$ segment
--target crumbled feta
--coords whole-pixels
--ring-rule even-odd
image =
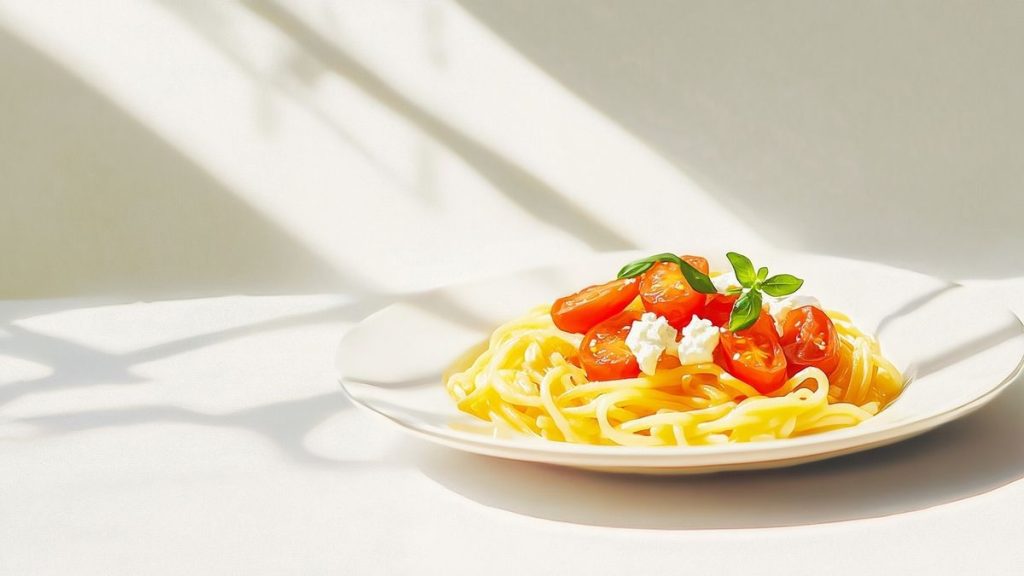
[[[675,353],[677,345],[676,338],[678,333],[676,329],[670,325],[665,317],[648,312],[642,315],[641,319],[633,322],[629,333],[626,339],[626,344],[636,358],[642,372],[646,374],[654,374],[660,355],[664,352]]]
[[[681,365],[688,365],[713,362],[713,353],[719,342],[719,328],[713,325],[711,321],[694,316],[690,322],[682,331],[682,338],[678,346],[678,354]]]
[[[774,318],[778,331],[782,332],[784,322],[786,317],[790,311],[806,306],[813,306],[821,308],[821,303],[815,298],[811,296],[799,295],[793,295],[780,298],[765,297],[764,301],[768,306],[768,313]]]
[[[731,288],[741,288],[741,285],[733,272],[726,272],[710,278],[712,282],[719,293],[724,293]]]

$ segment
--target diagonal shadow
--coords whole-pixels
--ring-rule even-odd
[[[11,335],[3,341],[5,353],[48,366],[54,371],[51,375],[36,379],[17,381],[0,386],[0,407],[26,395],[101,384],[131,384],[144,381],[140,377],[131,373],[127,365],[116,355],[64,339],[37,333],[13,324],[3,327]]]
[[[875,331],[876,335],[881,335],[887,326],[892,322],[902,317],[908,316],[913,312],[919,309],[947,292],[959,287],[961,285],[949,282],[940,287],[917,296],[891,312],[881,319]]]
[[[255,93],[263,117],[260,123],[269,131],[267,117],[273,109],[265,91],[272,88],[278,94],[303,107],[305,111],[329,128],[334,135],[341,139],[356,153],[375,168],[379,173],[401,189],[408,185],[394,170],[383,162],[367,147],[335,121],[328,113],[309,98],[305,98],[294,87],[270,77],[246,60],[226,39],[224,32],[227,23],[213,10],[202,4],[183,3],[175,0],[160,0],[163,6],[173,15],[196,30],[209,45],[218,50],[234,65],[249,78],[258,89]],[[296,78],[308,84],[311,76],[308,70],[311,60],[303,54],[296,54],[286,63]]]
[[[0,174],[4,175],[3,208],[0,212],[0,246],[4,247],[4,272],[0,279],[0,297],[47,297],[144,293],[165,297],[228,294],[243,290],[249,293],[286,293],[365,288],[364,282],[338,270],[290,233],[243,201],[219,178],[83,80],[79,71],[70,69],[0,25],[0,76],[11,79],[0,92],[0,109],[4,110],[4,139],[21,143],[18,154],[0,155]],[[46,137],[39,137],[40,127],[46,127]]]
[[[477,140],[455,129],[398,92],[377,75],[340,50],[330,41],[279,4],[268,0],[248,0],[242,4],[290,37],[325,67],[357,84],[366,92],[460,156],[499,191],[523,210],[538,220],[577,237],[594,249],[606,251],[634,248],[634,243],[559,194],[556,190],[515,163],[499,155]]]
[[[336,467],[351,463],[325,457],[312,452],[304,444],[305,437],[320,424],[340,411],[350,409],[352,405],[341,392],[333,392],[295,400],[289,400],[222,414],[207,413],[173,406],[141,406],[62,413],[20,419],[16,422],[34,426],[47,435],[62,435],[85,431],[116,427],[127,427],[157,423],[176,423],[247,430],[269,439],[281,453],[296,463],[324,467]]]
[[[5,352],[52,368],[54,372],[42,378],[10,383],[0,387],[0,407],[22,396],[92,385],[111,384],[132,384],[142,382],[142,378],[132,373],[131,367],[139,363],[155,360],[230,339],[260,332],[322,322],[358,319],[392,299],[380,296],[303,313],[280,317],[210,332],[121,354],[107,352],[68,340],[34,332],[15,324],[8,324],[3,328],[11,335],[3,340]]]
[[[394,301],[394,297],[384,295],[364,296],[357,301],[341,304],[318,310],[280,317],[196,335],[148,347],[135,350],[122,356],[125,361],[134,364],[162,358],[200,348],[212,344],[261,332],[309,324],[342,321],[356,321],[368,315],[374,311]]]
[[[427,312],[467,326],[478,328],[490,325],[488,321],[445,294],[428,292],[430,299],[417,298],[412,295],[387,294],[365,295],[354,301],[307,312],[287,315],[195,335],[123,353],[111,353],[69,340],[35,332],[11,322],[2,326],[7,335],[0,338],[5,353],[51,367],[54,373],[40,378],[10,382],[0,386],[0,407],[24,396],[93,385],[112,384],[133,384],[145,381],[131,371],[131,366],[187,352],[220,342],[253,334],[303,325],[331,322],[356,322],[402,297],[406,302]],[[11,318],[55,311],[46,306],[51,301],[27,301],[28,314],[21,312],[21,301],[0,307],[0,315],[6,310]],[[71,307],[70,301],[56,301],[57,311]]]
[[[209,332],[124,353],[110,353],[72,341],[34,332],[11,322],[4,326],[5,336],[1,338],[6,353],[52,367],[53,373],[42,378],[12,382],[0,386],[0,407],[23,396],[97,385],[143,383],[145,379],[132,372],[133,366],[243,336],[308,324],[357,320],[395,299],[397,295],[384,294],[308,312],[279,317]],[[33,424],[61,433],[114,426],[138,425],[153,422],[175,422],[244,428],[263,434],[294,461],[324,465],[334,463],[309,452],[302,444],[303,437],[320,422],[340,409],[350,407],[350,403],[340,391],[300,400],[292,400],[225,414],[210,414],[172,406],[149,406],[85,411],[14,419],[10,422]],[[455,301],[430,307],[410,298],[410,303],[430,312],[462,323],[477,323],[482,321]],[[11,307],[9,316],[20,317],[17,307]],[[57,309],[67,308],[67,302],[62,302]],[[37,305],[31,309],[39,312]]]
[[[891,3],[840,2],[806,3],[797,15],[762,2],[620,2],[613,0],[454,0],[465,13],[565,88],[663,157],[764,238],[781,246],[908,266],[942,277],[1010,278],[1024,273],[1024,259],[1004,257],[1024,250],[1024,231],[1018,222],[1024,203],[1020,188],[1024,166],[1018,159],[1024,121],[1024,75],[1016,74],[1024,37],[1012,24],[1024,19],[1024,3],[957,4],[926,14],[908,12]]]
[[[912,377],[918,379],[949,367],[1015,338],[1020,338],[1022,330],[1021,321],[1015,318],[1002,327],[972,339],[966,342],[958,343],[955,348],[938,351],[912,367]]]

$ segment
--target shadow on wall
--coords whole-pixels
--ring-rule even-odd
[[[502,156],[468,135],[463,133],[420,106],[390,86],[372,70],[362,65],[288,10],[286,6],[271,0],[246,0],[243,5],[291,38],[304,56],[312,59],[311,68],[321,67],[320,73],[329,72],[339,75],[358,85],[363,91],[457,155],[517,206],[538,221],[569,233],[597,251],[609,251],[635,248],[634,243],[573,202],[566,199],[554,188],[511,160]]]
[[[44,297],[122,293],[171,296],[261,291],[271,293],[336,288],[351,282],[252,209],[206,172],[52,61],[0,29],[0,75],[6,79],[0,94],[0,109],[4,110],[3,138],[8,149],[0,157],[4,201],[0,216],[0,242],[5,271],[0,277],[0,298]]]
[[[982,11],[969,3],[915,11],[876,2],[802,3],[798,11],[764,3],[668,2],[623,3],[611,1],[572,0],[555,4],[541,0],[511,3],[492,0],[458,0],[470,13],[564,85],[649,144],[753,226],[761,235],[783,246],[883,261],[953,278],[1015,276],[1024,272],[1024,260],[1004,257],[1024,249],[1024,229],[1018,223],[1024,207],[1024,162],[1019,161],[1024,125],[1024,76],[1016,73],[1024,46],[1017,24],[1024,16],[1024,4],[988,3]]]

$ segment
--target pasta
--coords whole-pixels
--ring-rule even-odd
[[[813,365],[800,370],[772,392],[765,394],[711,362],[668,368],[630,378],[590,381],[577,358],[583,336],[558,329],[552,320],[550,306],[544,304],[494,330],[487,347],[470,365],[448,377],[446,387],[459,409],[510,431],[554,441],[600,445],[643,446],[699,445],[759,441],[796,437],[856,425],[876,414],[899,394],[903,385],[902,375],[881,353],[878,342],[855,327],[843,313],[827,311],[838,335],[839,363],[829,376]]]

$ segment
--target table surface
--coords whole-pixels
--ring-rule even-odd
[[[332,359],[340,334],[375,306],[337,295],[208,298],[131,304],[105,304],[81,299],[0,302],[0,352],[0,567],[5,574],[84,573],[339,573],[356,574],[447,573],[521,574],[679,570],[733,573],[744,567],[765,574],[792,574],[793,564],[824,563],[832,573],[978,573],[1016,573],[1024,560],[1018,541],[1024,536],[1024,457],[1023,387],[1017,384],[989,408],[924,436],[889,448],[791,469],[703,477],[651,478],[605,475],[490,459],[428,445],[353,407],[337,387]]]

